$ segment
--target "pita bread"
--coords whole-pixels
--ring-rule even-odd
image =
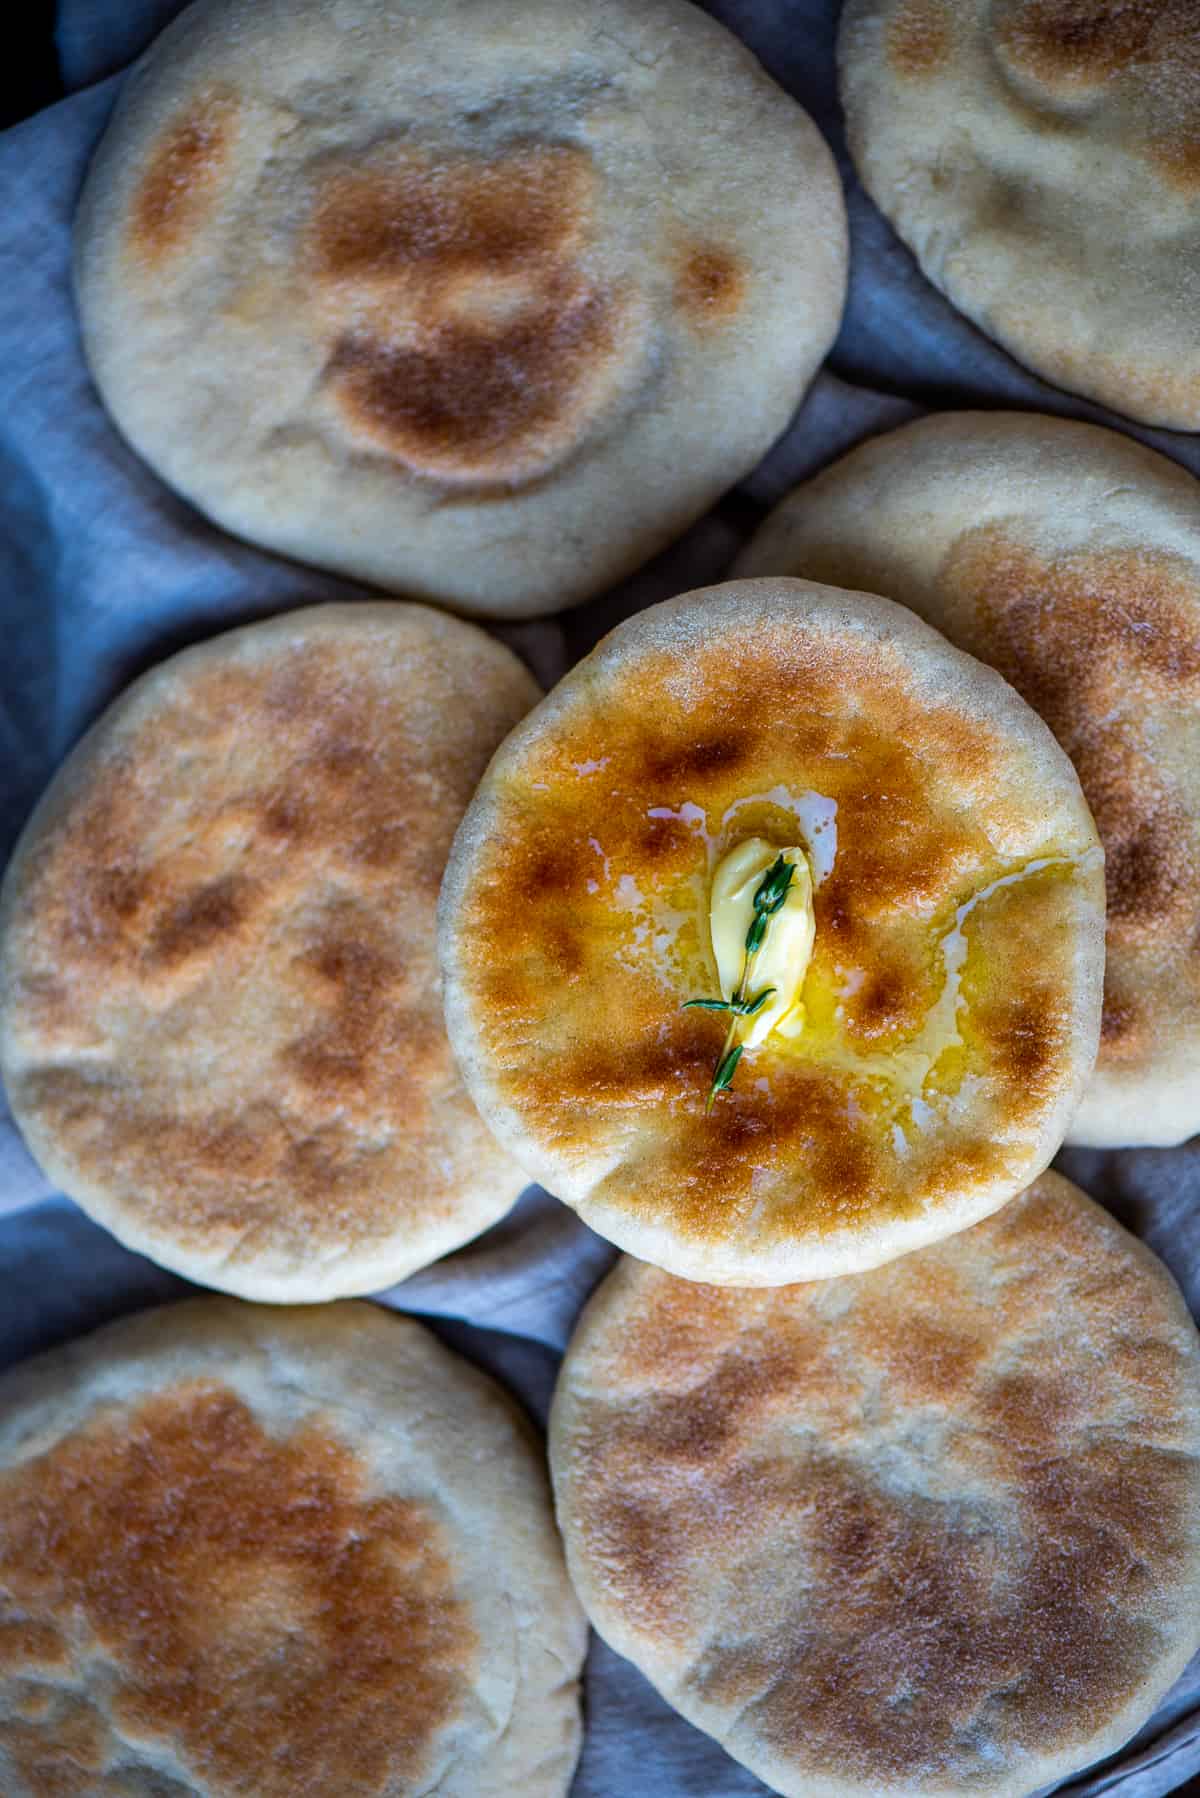
[[[625,1259],[591,1300],[569,1348],[553,1406],[550,1441],[557,1506],[572,1578],[594,1625],[673,1705],[786,1798],[1019,1798],[1113,1752],[1142,1724],[1200,1644],[1200,1341],[1174,1281],[1153,1255],[1065,1180],[1050,1174],[987,1222],[866,1275],[762,1293],[702,1287]]]
[[[1005,682],[890,601],[797,580],[731,582],[650,609],[617,628],[504,742],[462,823],[443,882],[440,928],[449,1035],[472,1096],[500,1138],[532,1175],[617,1245],[684,1277],[745,1286],[859,1271],[976,1221],[1017,1193],[1057,1150],[1096,1057],[1103,964],[1103,857],[1073,769],[1045,726]],[[754,837],[807,849],[815,881],[815,945],[802,992],[808,1020],[796,1038],[775,1033],[747,1056],[708,1116],[704,1106],[728,1020],[683,1005],[718,988],[708,925],[711,871],[733,845]]]
[[[997,667],[1048,722],[1074,762],[1106,850],[1108,916],[1104,1011],[1097,1068],[1067,1138],[1091,1145],[1179,1143],[1200,1129],[1200,486],[1177,465],[1120,435],[1080,423],[1024,415],[965,413],[931,417],[864,445],[785,500],[763,526],[737,567],[744,575],[795,574],[883,591],[913,608],[959,647]]]
[[[264,546],[403,594],[490,616],[525,617],[579,602],[644,563],[749,470],[786,426],[837,331],[847,278],[845,209],[834,161],[813,124],[724,27],[678,0],[201,0],[166,31],[130,76],[87,179],[77,226],[77,291],[86,352],[102,397],[128,441],[167,481],[228,530]]]
[[[294,1798],[301,1792],[352,1798],[565,1798],[580,1745],[578,1682],[586,1629],[564,1571],[540,1451],[503,1392],[411,1321],[366,1304],[276,1312],[208,1298],[132,1317],[15,1370],[0,1382],[0,1785],[8,1798],[67,1798]]]
[[[445,1035],[434,943],[436,893],[455,828],[495,745],[537,697],[537,686],[511,652],[474,627],[420,606],[363,603],[306,609],[226,634],[169,660],[137,682],[84,739],[49,788],[17,847],[0,894],[0,1063],[15,1119],[48,1176],[125,1243],[195,1280],[264,1301],[318,1300],[385,1287],[479,1233],[511,1206],[525,1182],[462,1090]]]
[[[1200,346],[1194,324],[1200,304],[1200,7],[1186,0],[846,0],[839,44],[841,87],[851,151],[863,184],[916,257],[924,273],[965,314],[1035,373],[1135,419],[1185,430],[1200,430]]]

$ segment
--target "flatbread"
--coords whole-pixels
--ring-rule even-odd
[[[14,1116],[47,1176],[126,1243],[190,1278],[258,1300],[306,1301],[383,1288],[482,1231],[512,1204],[525,1182],[462,1090],[445,1035],[434,942],[436,896],[453,833],[494,747],[537,697],[536,684],[511,652],[475,627],[420,606],[363,603],[310,608],[226,634],[171,659],[136,682],[84,739],[46,792],[13,855],[0,896],[0,1064]]]
[[[471,1093],[499,1137],[534,1177],[618,1245],[677,1274],[718,1283],[775,1284],[860,1270],[974,1222],[1023,1188],[1056,1151],[1096,1057],[1103,960],[1103,858],[1073,770],[1046,727],[1007,684],[893,602],[802,581],[730,582],[645,611],[612,632],[504,742],[464,819],[446,870],[439,921],[449,1034]],[[815,888],[815,944],[802,995],[808,1019],[796,1038],[774,1034],[744,1058],[730,1091],[704,1110],[727,1019],[683,1006],[718,989],[708,925],[710,874],[729,847],[752,837],[809,851]]]
[[[911,607],[961,648],[997,667],[1048,722],[1074,762],[1106,849],[1107,959],[1100,1051],[1095,1072],[1067,1138],[1089,1145],[1178,1144],[1200,1129],[1200,487],[1189,473],[1140,445],[1090,425],[1029,415],[962,413],[925,419],[862,446],[783,501],[748,547],[737,567],[745,575],[794,574],[882,591]]]
[[[300,1792],[352,1798],[565,1798],[580,1745],[578,1685],[586,1628],[566,1577],[541,1456],[531,1432],[501,1390],[411,1321],[363,1303],[277,1312],[206,1298],[132,1317],[28,1364],[0,1380],[0,1786],[8,1798],[295,1798]]]
[[[1067,1181],[1049,1176],[977,1227],[866,1275],[761,1293],[685,1283],[627,1258],[593,1298],[569,1347],[551,1415],[551,1466],[571,1576],[595,1627],[685,1715],[786,1798],[1019,1798],[1115,1751],[1144,1721],[1200,1644],[1200,1341],[1175,1283],[1152,1254]]]
[[[76,229],[76,282],[86,357],[119,429],[164,479],[224,527],[253,542],[403,594],[494,617],[542,614],[580,601],[644,563],[753,466],[786,426],[837,331],[846,284],[846,214],[834,161],[810,119],[726,29],[683,0],[200,0],[165,31],[128,80],[86,182]]]
[[[1200,8],[1191,0],[846,0],[839,43],[841,88],[851,152],[863,184],[917,258],[925,275],[979,326],[1037,374],[1138,420],[1185,430],[1200,430],[1200,343],[1194,326],[1200,302]]]

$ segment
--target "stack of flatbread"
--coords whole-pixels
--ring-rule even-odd
[[[1200,491],[1188,473],[1116,431],[1028,414],[940,413],[862,445],[781,501],[723,582],[628,617],[545,694],[495,625],[576,607],[647,563],[755,466],[785,429],[837,335],[848,279],[846,217],[837,167],[817,128],[722,25],[680,0],[195,0],[131,70],[78,200],[74,295],[90,375],[117,431],[163,481],[226,533],[357,585],[359,596],[255,620],[158,662],[78,742],[32,813],[0,888],[0,1071],[15,1119],[47,1177],[131,1249],[218,1293],[124,1320],[9,1372],[0,1383],[0,1791],[15,1798],[566,1798],[579,1756],[586,1619],[689,1721],[788,1798],[1022,1798],[1116,1752],[1143,1724],[1200,1645],[1200,1335],[1164,1265],[1049,1164],[1062,1146],[1177,1145],[1200,1130]],[[847,0],[839,49],[849,137],[861,178],[936,285],[1033,369],[1136,420],[1200,428],[1192,240],[1200,158],[1200,14],[1187,2]],[[415,1323],[363,1302],[497,1224],[533,1179],[623,1253],[578,1320],[553,1397],[548,1452],[507,1394]]]

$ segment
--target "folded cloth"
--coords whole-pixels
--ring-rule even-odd
[[[6,647],[0,668],[0,863],[47,778],[87,723],[135,673],[175,648],[248,618],[347,592],[344,583],[260,553],[218,532],[158,481],[116,435],[91,387],[81,353],[70,290],[70,222],[83,174],[119,87],[119,71],[180,8],[179,0],[60,0],[57,39],[70,98],[0,137],[0,572]],[[838,154],[848,187],[853,246],[850,300],[836,350],[787,434],[754,473],[672,548],[622,587],[563,619],[500,632],[548,683],[620,618],[683,589],[720,579],[764,513],[788,488],[863,437],[937,405],[998,405],[1050,411],[1117,424],[1200,473],[1200,439],[1134,428],[1037,381],[973,328],[931,287],[853,179],[842,134],[833,63],[837,0],[715,0],[710,6],[814,116]],[[503,1379],[543,1420],[558,1357],[584,1300],[614,1252],[549,1196],[532,1187],[509,1216],[478,1241],[382,1295],[381,1302],[427,1317],[446,1341]],[[186,1283],[126,1251],[47,1185],[0,1108],[0,1367],[130,1310],[178,1297]],[[626,1661],[594,1642],[586,1674],[587,1735],[573,1798],[750,1798],[767,1788],[668,1708]],[[1200,1142],[1178,1151],[1064,1152],[1062,1169],[1108,1206],[1168,1263],[1200,1315]],[[1059,1789],[1073,1793],[1158,1798],[1200,1777],[1200,1657],[1133,1741],[1113,1760]]]

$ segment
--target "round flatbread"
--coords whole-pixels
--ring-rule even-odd
[[[570,1345],[553,1405],[550,1442],[557,1507],[573,1581],[596,1629],[645,1673],[667,1700],[786,1798],[1019,1798],[1115,1751],[1144,1720],[1200,1644],[1200,1341],[1175,1284],[1156,1258],[1070,1183],[1048,1174],[993,1219],[867,1275],[762,1293],[698,1286],[626,1259],[592,1299]]]
[[[1200,343],[1194,325],[1200,301],[1200,8],[1189,0],[846,0],[839,45],[842,96],[852,154],[863,184],[917,258],[924,273],[966,315],[1037,374],[1147,423],[1200,430]]]
[[[1137,443],[1090,425],[1025,415],[966,413],[932,417],[865,444],[785,500],[766,522],[737,567],[747,575],[796,574],[884,592],[914,609],[959,647],[997,667],[1048,722],[1077,769],[1106,850],[1107,958],[1101,1043],[1096,1071],[1068,1133],[1069,1141],[1094,1145],[1179,1143],[1200,1129],[1200,487],[1186,471]]]
[[[8,1798],[77,1793],[96,1798],[294,1798],[302,1792],[352,1798],[565,1798],[580,1745],[578,1682],[586,1629],[565,1573],[540,1451],[526,1424],[500,1389],[412,1322],[365,1303],[277,1312],[206,1298],[132,1317],[28,1364],[0,1381],[0,1786]]]
[[[536,684],[510,651],[473,626],[420,606],[366,603],[311,608],[232,632],[176,656],[139,680],[82,740],[29,821],[0,890],[0,1065],[15,1119],[47,1175],[127,1244],[191,1278],[258,1300],[318,1300],[385,1287],[478,1233],[510,1207],[525,1181],[462,1090],[446,1038],[433,934],[438,887],[453,834],[494,746],[537,698]]]
[[[774,1284],[860,1270],[976,1221],[1024,1187],[1056,1151],[1096,1055],[1103,965],[1103,859],[1076,776],[1046,727],[1006,683],[893,602],[801,581],[734,582],[651,608],[615,630],[505,741],[461,825],[443,886],[439,926],[450,1038],[476,1104],[528,1171],[619,1246],[685,1277],[742,1285]],[[815,938],[801,993],[803,1028],[746,1051],[730,1088],[705,1109],[728,1020],[684,1004],[718,989],[709,924],[713,869],[751,839],[802,849],[811,865]]]
[[[813,124],[732,35],[684,0],[200,0],[165,32],[128,80],[88,177],[77,225],[77,291],[87,357],[118,427],[156,470],[218,523],[248,540],[395,591],[495,617],[541,614],[580,601],[644,563],[753,466],[783,430],[836,334],[846,289],[846,223],[836,165]]]

